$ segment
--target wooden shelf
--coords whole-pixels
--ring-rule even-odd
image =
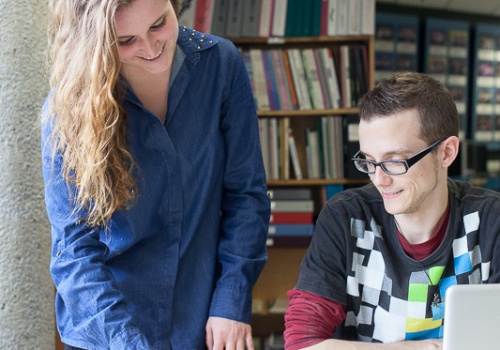
[[[359,42],[374,41],[373,36],[365,35],[359,35],[355,36],[325,36],[303,37],[274,37],[264,38],[260,37],[256,38],[228,37],[235,45],[239,46],[248,45],[255,46],[262,45],[268,47],[271,45],[298,45],[303,44],[309,46],[311,46],[315,44],[319,46],[324,46],[330,43],[348,43]]]
[[[333,184],[352,185],[357,185],[361,186],[369,183],[369,179],[347,179],[306,179],[298,180],[294,179],[286,180],[268,180],[267,185],[271,187],[276,186],[305,186],[303,187],[312,186],[321,186]]]
[[[311,110],[259,110],[257,113],[258,117],[288,117],[292,118],[303,117],[318,117],[330,115],[354,115],[358,114],[358,108],[341,108],[339,109]]]

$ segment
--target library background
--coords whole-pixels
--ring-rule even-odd
[[[494,0],[486,1],[497,14],[483,8],[483,14],[445,10],[438,8],[451,1],[331,0],[183,0],[179,23],[188,27],[228,38],[239,48],[251,79],[259,120],[262,148],[272,205],[268,244],[269,260],[255,287],[252,323],[256,349],[283,349],[284,311],[287,305],[286,291],[294,287],[300,263],[312,236],[315,218],[327,200],[338,191],[368,183],[368,178],[354,169],[350,159],[358,149],[357,130],[357,103],[360,97],[378,81],[398,71],[417,71],[431,74],[447,86],[455,99],[461,119],[461,149],[459,157],[450,171],[450,176],[473,182],[477,185],[500,190],[500,5],[494,4]],[[473,1],[470,6],[480,5]]]
[[[362,95],[380,80],[398,71],[418,71],[430,74],[445,84],[453,95],[461,118],[461,149],[459,158],[450,170],[450,176],[474,182],[478,185],[500,190],[500,17],[445,11],[433,8],[398,6],[393,1],[355,0],[198,0],[185,3],[179,23],[198,30],[229,38],[239,48],[251,79],[259,119],[262,149],[272,206],[268,243],[269,260],[255,287],[252,323],[256,347],[262,349],[283,349],[284,312],[287,305],[286,292],[295,285],[301,260],[311,239],[315,220],[321,208],[333,194],[346,188],[368,184],[368,178],[353,167],[350,160],[358,149],[357,128],[357,103]],[[407,2],[424,4],[424,0]]]

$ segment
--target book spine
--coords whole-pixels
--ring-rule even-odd
[[[270,216],[270,224],[308,224],[313,223],[314,218],[313,217],[313,213],[309,212],[272,212]]]
[[[214,0],[213,17],[211,27],[211,34],[222,36],[226,35],[225,29],[226,31],[227,12],[228,4],[229,0]]]
[[[272,65],[275,73],[275,77],[277,85],[278,93],[280,104],[282,110],[288,110],[293,109],[291,105],[291,99],[289,95],[289,89],[285,76],[284,67],[282,63],[283,58],[279,49],[270,49],[272,60]]]
[[[297,94],[297,91],[292,74],[289,57],[286,49],[281,50],[281,51],[284,67],[287,82],[288,82],[289,91],[292,105],[292,108],[295,110],[299,109],[299,102]]]
[[[267,88],[267,92],[269,97],[270,106],[271,110],[277,110],[281,109],[279,101],[278,91],[275,77],[275,72],[273,71],[271,53],[269,50],[262,50],[261,52],[264,69]]]
[[[313,49],[309,48],[301,50],[302,56],[308,84],[311,97],[312,105],[314,109],[324,109],[325,107],[323,103],[321,88],[317,70],[315,62],[314,57]]]
[[[273,0],[262,0],[261,5],[259,20],[259,24],[258,35],[260,37],[269,37],[271,33],[271,26],[273,7]]]
[[[225,35],[231,37],[241,37],[241,31],[243,11],[243,3],[239,0],[229,0],[228,16],[227,17],[226,24]]]
[[[272,23],[272,36],[281,37],[285,37],[286,22],[287,8],[287,4],[288,0],[274,0],[273,18]]]
[[[301,167],[298,154],[297,147],[295,141],[294,134],[293,136],[293,131],[290,127],[288,130],[288,137],[289,151],[294,171],[295,177],[298,180],[302,180],[303,178]]]
[[[271,212],[314,212],[314,204],[313,200],[271,200]]]
[[[312,236],[314,231],[314,224],[270,224],[268,230],[268,234],[272,236]]]
[[[266,80],[265,72],[262,59],[261,51],[258,49],[250,49],[250,55],[251,59],[254,82],[255,92],[257,100],[258,105],[258,109],[263,110],[269,110],[270,106]]]
[[[244,3],[243,17],[242,21],[241,36],[244,37],[257,37],[259,33],[259,22],[261,3],[262,0],[246,0]]]
[[[299,110],[307,110],[312,109],[312,106],[306,78],[305,72],[301,55],[299,49],[288,49],[287,52],[289,56],[292,71],[292,75],[297,89],[299,104]]]
[[[312,192],[310,188],[295,188],[291,189],[283,188],[268,189],[268,195],[271,199],[278,200],[287,199],[285,200],[293,199],[291,200],[298,199],[312,199]]]

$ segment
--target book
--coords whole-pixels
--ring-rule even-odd
[[[230,0],[214,0],[214,5],[212,22],[211,27],[211,34],[222,36],[226,35],[226,24],[228,16],[227,13],[228,5]]]
[[[320,34],[321,20],[322,0],[309,0],[309,3],[312,8],[311,9],[311,31],[310,35],[313,36],[319,36]]]
[[[267,91],[269,99],[270,107],[271,110],[277,110],[281,109],[281,106],[278,93],[278,86],[276,80],[276,74],[273,68],[272,59],[270,50],[262,50],[261,52],[265,75],[265,79],[267,87]]]
[[[256,94],[255,87],[255,81],[254,77],[252,64],[249,50],[245,50],[239,49],[241,55],[243,59],[244,64],[248,74],[252,90],[252,93],[254,100],[255,107],[258,109],[257,93]]]
[[[300,247],[308,247],[310,244],[312,236],[268,236],[266,242],[266,246],[269,247],[289,248]]]
[[[292,110],[293,108],[291,97],[290,89],[286,75],[283,59],[283,56],[280,49],[271,49],[270,52],[271,53],[273,70],[275,73],[275,77],[277,85],[277,90],[281,108],[279,109],[286,110]]]
[[[317,179],[321,177],[321,165],[320,155],[319,136],[317,130],[311,130],[310,128],[306,128],[306,154],[308,166],[308,170],[307,174],[309,179]]]
[[[270,224],[309,224],[314,222],[313,213],[311,212],[272,212],[270,216]]]
[[[271,212],[314,212],[314,204],[313,200],[271,200]]]
[[[328,0],[327,21],[327,35],[329,36],[333,36],[338,35],[337,24],[338,16],[337,12],[338,10],[338,3],[337,5],[338,0]]]
[[[280,177],[285,180],[288,180],[290,177],[290,167],[289,146],[288,133],[282,132],[280,140],[280,158],[281,162],[280,171]],[[289,129],[290,122],[289,118],[281,118],[279,122],[280,122],[280,130],[285,131]]]
[[[351,84],[351,78],[349,50],[349,45],[341,45],[340,48],[339,63],[340,61],[340,77],[339,82],[341,94],[342,107],[348,108],[352,107]]]
[[[325,190],[324,188],[325,193],[325,197],[326,201],[327,201],[336,194],[341,192],[344,191],[344,185],[340,184],[327,184],[329,185],[325,185]]]
[[[312,236],[314,229],[314,224],[310,223],[311,224],[270,224],[268,228],[268,235],[273,236]]]
[[[322,89],[319,78],[316,63],[314,57],[314,52],[312,48],[307,48],[301,50],[305,73],[310,93],[312,104],[313,109],[324,109],[325,107],[324,102],[322,96],[323,96]]]
[[[270,160],[270,179],[276,180],[280,178],[280,158],[279,135],[278,118],[269,118],[269,138]]]
[[[315,48],[313,51],[314,56],[314,60],[316,67],[321,89],[321,96],[323,103],[324,108],[332,108],[332,102],[331,102],[326,79],[325,62],[323,62],[323,58],[319,50]]]
[[[257,105],[258,109],[263,110],[270,110],[270,105],[267,87],[267,85],[264,67],[262,59],[261,50],[257,49],[251,49],[249,50],[251,61],[252,71],[252,75],[254,83],[255,93],[257,101]]]
[[[299,17],[301,14],[299,5],[302,0],[288,0],[287,5],[286,15],[285,36],[288,37],[294,37],[300,34],[298,25]]]
[[[290,127],[288,130],[288,140],[289,152],[294,171],[295,179],[299,180],[303,179],[303,176],[301,166],[299,159],[297,147],[295,142],[295,138],[293,134],[293,131]]]
[[[312,26],[313,14],[312,16],[313,7],[312,0],[302,0],[301,15],[302,19],[300,25],[301,23],[301,26],[299,30],[299,36],[312,36]]]
[[[340,107],[340,94],[338,80],[332,51],[328,48],[324,48],[318,49],[321,55],[324,66],[324,71],[327,89],[330,97],[331,104],[331,108],[336,109]]]
[[[227,17],[226,22],[225,35],[229,37],[241,37],[241,30],[243,14],[243,3],[239,0],[229,0],[229,6],[227,10]]]
[[[298,102],[299,102],[299,110],[307,110],[312,109],[312,107],[310,95],[307,82],[306,74],[304,69],[302,57],[299,49],[288,49],[287,51],[289,58],[292,75],[296,89]]]
[[[272,36],[280,37],[284,37],[285,35],[286,24],[287,6],[288,0],[274,0],[274,6],[272,18],[271,32]]]
[[[269,142],[270,138],[269,133],[269,118],[258,118],[259,128],[259,132],[261,148],[262,155],[266,178],[271,179],[271,171],[270,146]]]
[[[319,35],[322,36],[327,36],[328,34],[328,20],[329,22],[328,0],[321,0],[320,22],[320,31]]]
[[[361,9],[361,3],[360,5],[361,0],[348,0],[347,29],[348,27],[347,34],[350,35],[359,35],[361,32],[361,25],[360,21]]]
[[[289,199],[312,199],[312,192],[310,188],[303,188],[290,188],[292,189],[284,188],[276,188],[268,190],[268,196],[272,199],[276,200]]]
[[[337,0],[336,22],[336,35],[340,35],[339,36],[348,34],[348,0]]]
[[[258,37],[269,37],[271,34],[271,29],[273,12],[274,4],[274,0],[262,0],[261,4],[259,26]]]
[[[242,19],[241,34],[242,37],[257,37],[259,33],[259,25],[261,2],[263,0],[244,0]]]
[[[209,33],[211,29],[212,21],[214,0],[197,0],[196,5],[194,21],[194,29],[200,32]]]
[[[281,51],[285,74],[286,75],[287,87],[288,85],[291,101],[291,105],[292,109],[296,110],[299,109],[299,102],[295,85],[291,69],[289,57],[287,52],[288,51],[283,49]]]
[[[362,2],[360,7],[361,11],[360,26],[361,24],[360,34],[365,35],[374,35],[375,31],[375,6],[376,8],[375,0],[361,0]]]

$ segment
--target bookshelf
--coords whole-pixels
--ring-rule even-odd
[[[500,26],[483,23],[479,23],[476,28],[475,41],[474,73],[477,78],[474,80],[473,89],[473,98],[475,103],[472,113],[472,139],[478,144],[484,145],[489,151],[500,151]]]
[[[465,141],[467,133],[468,87],[469,63],[469,54],[470,40],[469,35],[470,27],[469,22],[465,21],[443,19],[439,18],[426,18],[425,35],[424,72],[432,76],[443,83],[448,89],[454,98],[460,118],[461,127],[459,136],[462,141]]]
[[[375,42],[375,81],[378,82],[390,76],[399,71],[417,71],[419,64],[419,45],[420,25],[418,16],[383,12],[377,11],[376,15]]]
[[[335,192],[348,187],[357,187],[368,183],[368,177],[358,172],[348,169],[351,157],[358,150],[357,127],[357,101],[352,100],[350,104],[345,104],[340,96],[338,106],[334,108],[323,108],[305,107],[299,104],[283,109],[260,103],[256,95],[257,114],[261,125],[272,121],[276,130],[261,134],[261,142],[269,144],[262,144],[264,160],[268,177],[268,187],[270,192],[280,189],[291,192],[309,190],[311,194],[306,200],[312,200],[314,204],[314,221],[329,197]],[[310,241],[310,236],[270,236],[268,240],[269,259],[254,289],[254,302],[255,308],[252,320],[253,334],[263,340],[272,332],[282,332],[284,328],[284,316],[282,308],[274,312],[272,306],[275,301],[287,301],[286,292],[295,286],[298,275],[300,263]],[[340,63],[340,47],[363,47],[366,53],[365,70],[363,74],[366,79],[365,90],[373,87],[375,83],[374,76],[375,65],[374,54],[375,41],[373,35],[347,35],[343,36],[331,36],[250,38],[240,37],[229,38],[240,50],[247,66],[254,90],[256,96],[255,65],[246,52],[257,50],[261,52],[268,50],[280,50],[281,52],[293,49],[300,50],[328,48],[332,53],[336,75],[339,80],[340,95],[344,93],[339,79],[343,76]],[[334,135],[342,140],[336,151],[342,165],[343,170],[340,175],[325,174],[323,165],[319,175],[311,176],[311,168],[308,161],[308,130],[315,130],[319,133],[323,124],[341,131]],[[274,165],[278,172],[273,174],[266,168],[274,166],[265,162],[267,149],[272,141],[278,148],[279,158]],[[292,130],[302,177],[297,177],[290,151],[288,128]],[[273,141],[267,140],[273,131],[278,138]]]

